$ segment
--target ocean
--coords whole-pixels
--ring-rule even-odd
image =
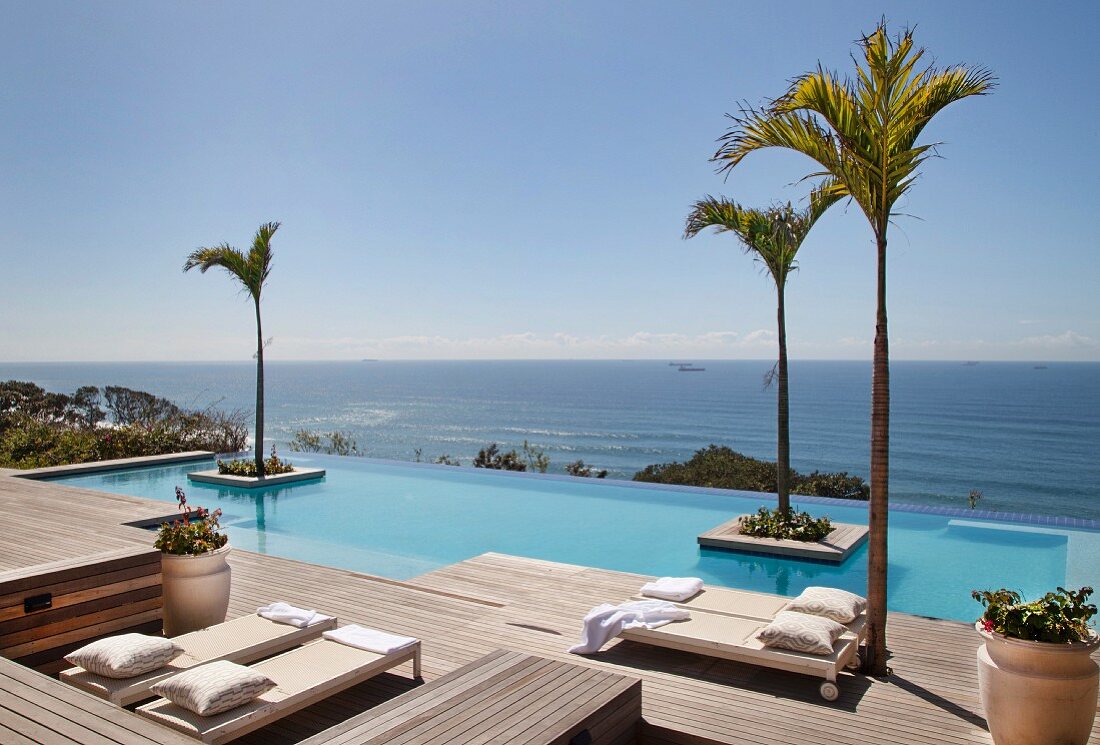
[[[690,361],[705,371],[681,372],[666,361],[441,361],[267,362],[265,450],[274,442],[284,455],[296,429],[345,431],[372,457],[399,460],[433,460],[444,453],[468,464],[479,449],[492,442],[519,449],[524,440],[545,449],[555,473],[577,459],[609,471],[609,478],[628,478],[648,464],[682,460],[711,443],[724,444],[754,457],[775,459],[775,389],[762,386],[771,361]],[[1100,363],[892,362],[891,501],[965,508],[971,489],[982,491],[980,509],[1100,519]],[[871,363],[843,361],[793,361],[790,369],[792,466],[800,471],[844,471],[868,476]],[[214,403],[227,409],[254,407],[255,363],[0,363],[0,380],[30,380],[49,390],[72,393],[80,385],[119,385],[144,390],[196,409]]]

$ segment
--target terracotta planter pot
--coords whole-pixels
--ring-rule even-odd
[[[224,621],[229,603],[231,579],[231,570],[226,560],[231,548],[228,544],[221,548],[197,556],[185,555],[162,554],[163,621],[165,635],[170,637],[207,627]]]
[[[1041,743],[1057,743],[1061,745],[1085,745],[1089,739],[1096,710],[1100,668],[1089,656],[1100,644],[1095,634],[1089,642],[1059,644],[1021,640],[986,631],[975,625],[985,642],[977,653],[979,687],[989,729],[995,745],[1037,745]]]

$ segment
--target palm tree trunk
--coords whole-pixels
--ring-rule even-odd
[[[258,478],[264,478],[263,436],[264,430],[264,396],[263,341],[259,298],[255,298],[257,333],[257,372],[256,395],[255,432],[255,457],[257,474]]]
[[[790,460],[789,431],[789,407],[787,357],[785,319],[785,308],[784,285],[777,283],[778,356],[777,452],[777,483],[778,509],[786,520],[789,516],[790,507],[789,488]]]
[[[889,364],[886,298],[886,236],[884,230],[877,238],[877,308],[873,360],[869,523],[870,531],[868,546],[868,604],[867,671],[874,675],[888,674],[886,641],[887,585],[888,473],[889,469]]]

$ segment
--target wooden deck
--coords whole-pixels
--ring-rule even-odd
[[[0,743],[7,745],[51,745],[55,743],[69,743],[93,745],[195,745],[193,740],[155,725],[128,711],[121,711],[107,702],[0,657]]]
[[[310,739],[305,745],[343,744],[383,745],[397,741],[419,745],[488,745],[493,742],[520,745],[568,744],[576,738],[595,745],[634,745],[641,714],[641,681],[633,678],[516,652],[498,650],[402,696],[375,707]]]
[[[430,682],[500,648],[642,679],[643,687],[642,743],[787,743],[791,745],[894,743],[990,743],[978,699],[974,656],[979,638],[968,625],[892,613],[888,630],[894,674],[884,681],[843,674],[840,700],[830,705],[820,700],[814,679],[619,640],[594,657],[582,658],[564,652],[578,638],[581,616],[596,603],[628,599],[648,577],[488,553],[403,582],[236,550],[229,559],[234,571],[230,617],[241,616],[276,598],[337,615],[342,623],[358,623],[423,639],[423,677]],[[0,476],[0,569],[56,560],[149,540],[149,534],[119,524],[164,513],[171,505]],[[337,695],[245,738],[244,743],[290,743],[309,738],[415,686],[403,668]],[[0,741],[7,742],[6,732],[21,732],[29,720],[0,703]],[[87,520],[95,520],[96,541],[88,541]],[[52,705],[46,693],[39,707]]]
[[[704,532],[697,537],[698,544],[703,546],[745,552],[771,554],[838,563],[846,559],[867,540],[869,531],[866,525],[834,523],[832,532],[818,542],[807,542],[788,539],[774,539],[744,535],[740,533],[741,520],[748,516],[742,515]]]

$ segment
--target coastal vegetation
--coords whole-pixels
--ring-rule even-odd
[[[855,201],[870,224],[876,244],[876,305],[872,379],[871,480],[868,556],[868,672],[887,675],[886,602],[889,451],[889,365],[886,284],[887,237],[896,202],[910,190],[926,160],[936,154],[936,143],[916,144],[926,125],[945,107],[964,98],[989,93],[995,80],[986,69],[957,65],[938,70],[934,65],[919,68],[925,49],[916,47],[910,29],[892,38],[883,23],[858,42],[861,55],[854,55],[855,76],[844,78],[822,67],[794,79],[786,92],[761,109],[747,107],[731,117],[735,123],[722,138],[714,159],[722,164],[718,171],[728,174],[750,154],[767,148],[780,148],[804,154],[819,167],[805,178],[822,180],[825,193]]]
[[[46,391],[34,383],[19,381],[0,382],[0,467],[35,468],[93,461],[154,455],[193,450],[209,450],[215,452],[238,452],[246,447],[245,415],[240,411],[224,412],[213,406],[200,410],[186,410],[167,400],[149,393],[118,386],[109,386],[102,390],[93,386],[82,386],[71,395]]]
[[[565,466],[565,471],[568,475],[576,477],[593,477],[599,479],[607,478],[608,469],[598,469],[592,466],[586,465],[582,458]]]
[[[651,465],[633,475],[633,480],[653,483],[686,485],[773,493],[777,491],[778,470],[776,463],[750,457],[726,447],[713,444],[699,450],[687,461]],[[842,472],[827,472],[815,471],[804,475],[790,468],[789,479],[791,494],[860,500],[868,500],[869,487],[861,477]]]
[[[257,362],[254,457],[255,476],[262,479],[265,474],[265,463],[262,452],[264,428],[264,377],[263,354],[265,343],[263,337],[261,315],[261,296],[264,285],[270,274],[272,257],[271,239],[280,226],[279,222],[271,222],[263,225],[256,231],[251,248],[247,254],[224,243],[217,246],[197,249],[188,256],[183,268],[184,272],[197,268],[203,273],[214,267],[222,268],[241,284],[254,302],[257,339],[255,358]]]
[[[319,432],[302,429],[295,431],[294,439],[288,444],[292,451],[318,453],[343,456],[362,456],[366,453],[358,447],[358,443],[350,433],[336,430],[329,432]]]
[[[505,470],[523,472],[527,470],[527,463],[523,461],[515,449],[506,452],[501,451],[497,443],[493,443],[480,450],[473,460],[472,467],[495,470]]]

